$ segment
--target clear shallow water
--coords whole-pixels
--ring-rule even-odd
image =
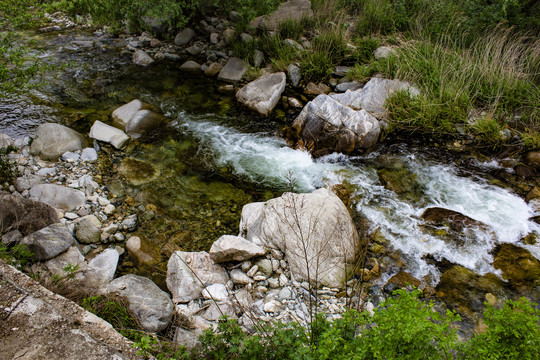
[[[81,37],[75,33],[65,37],[37,36],[34,40],[43,58],[57,63],[70,62],[74,64],[45,76],[45,86],[17,99],[0,101],[0,130],[14,136],[30,135],[34,127],[45,122],[59,122],[86,133],[95,120],[108,121],[111,110],[137,97],[161,108],[171,121],[170,127],[150,143],[140,144],[129,155],[152,163],[160,169],[160,179],[135,189],[140,201],[156,203],[169,217],[177,220],[180,228],[195,232],[193,242],[201,241],[190,248],[204,249],[221,234],[236,233],[241,207],[247,202],[264,200],[294,187],[295,191],[308,192],[325,185],[346,183],[351,190],[356,209],[370,221],[372,230],[378,229],[406,262],[405,270],[420,278],[428,277],[435,284],[440,276],[438,268],[428,258],[445,259],[480,273],[493,272],[491,251],[497,243],[516,243],[530,231],[540,232],[539,225],[529,220],[535,213],[519,196],[490,184],[482,171],[499,167],[494,161],[479,165],[474,173],[464,176],[451,160],[430,156],[427,149],[405,149],[388,154],[383,152],[356,157],[335,154],[314,160],[307,152],[292,149],[276,135],[283,123],[274,119],[261,119],[238,108],[233,100],[218,93],[216,83],[202,78],[187,78],[177,70],[177,64],[166,64],[143,69],[130,65],[130,57],[114,45],[119,39],[94,39],[86,33],[83,38],[92,38],[98,45],[91,49],[76,47],[70,42]],[[425,208],[437,206],[457,211],[491,226],[493,233],[478,230],[463,244],[454,243],[426,231],[420,218]],[[396,162],[408,172],[422,191],[412,200],[385,188],[382,184],[377,171]],[[540,246],[525,246],[535,257],[540,258]]]

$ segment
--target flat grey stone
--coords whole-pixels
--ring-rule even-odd
[[[42,261],[51,259],[65,251],[75,242],[70,230],[66,226],[59,224],[52,224],[27,236],[21,240],[21,244],[27,245],[30,251],[34,254],[34,258],[39,261]]]
[[[94,139],[111,144],[113,146],[118,149],[122,148],[130,138],[125,132],[116,128],[106,124],[100,121],[95,121],[90,131],[89,136]]]
[[[81,191],[53,184],[39,184],[34,186],[30,190],[30,199],[48,204],[54,208],[60,209],[64,211],[69,211],[85,204],[85,194]]]
[[[243,60],[235,57],[230,58],[226,64],[220,72],[218,76],[218,80],[219,80],[231,83],[235,83],[241,80],[243,76],[247,70],[247,66]]]

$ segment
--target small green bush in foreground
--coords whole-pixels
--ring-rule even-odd
[[[191,353],[191,359],[247,359],[278,359],[282,360],[295,359],[351,359],[356,360],[383,359],[537,359],[540,355],[540,343],[539,312],[526,300],[508,301],[500,310],[488,305],[484,313],[484,319],[488,331],[464,342],[459,342],[456,333],[457,324],[460,320],[460,316],[448,310],[445,315],[435,311],[433,303],[426,303],[419,300],[419,291],[408,292],[404,290],[397,290],[394,295],[375,310],[373,315],[351,311],[344,314],[342,318],[329,323],[322,314],[318,314],[310,330],[295,323],[258,324],[254,335],[245,334],[235,319],[223,319],[216,330],[207,329],[200,338],[202,348]]]

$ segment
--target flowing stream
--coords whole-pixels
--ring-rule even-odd
[[[295,191],[306,192],[331,184],[346,184],[351,193],[356,211],[368,220],[372,231],[378,230],[389,242],[389,247],[400,254],[406,271],[431,284],[436,284],[441,275],[435,261],[445,260],[463,266],[480,274],[495,272],[491,251],[499,243],[514,243],[528,249],[536,258],[540,258],[540,245],[523,245],[519,239],[532,232],[540,233],[540,225],[529,219],[540,214],[512,191],[493,185],[490,170],[499,169],[498,164],[480,163],[465,172],[450,156],[440,157],[426,149],[403,145],[382,148],[364,156],[348,157],[337,153],[315,160],[305,151],[291,149],[284,140],[277,136],[279,129],[290,121],[280,117],[261,119],[237,107],[233,99],[218,93],[216,83],[200,78],[185,78],[175,64],[163,64],[144,69],[130,65],[130,55],[120,51],[121,40],[74,32],[62,36],[26,34],[28,41],[43,57],[54,63],[72,63],[66,68],[58,69],[43,78],[46,85],[18,98],[0,102],[0,130],[14,136],[32,134],[34,127],[46,121],[60,122],[86,134],[94,120],[108,121],[111,110],[135,98],[157,105],[170,120],[169,128],[151,142],[137,145],[128,155],[152,163],[160,169],[160,176],[155,181],[136,187],[135,193],[142,194],[138,200],[156,203],[168,217],[181,219],[179,227],[196,232],[189,224],[198,224],[201,242],[189,248],[208,249],[210,243],[225,233],[236,233],[242,205],[248,202],[266,200],[293,187]],[[426,229],[421,216],[425,209],[434,206],[455,210],[487,225],[491,230],[473,229],[463,241],[455,242]],[[380,171],[394,172],[398,178],[410,180],[413,190],[402,193],[387,189],[381,181]],[[403,267],[396,265],[385,275],[386,279]],[[91,41],[94,45],[90,50],[76,41]]]

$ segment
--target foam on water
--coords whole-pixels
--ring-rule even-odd
[[[278,187],[286,187],[293,178],[298,191],[307,192],[323,186],[333,174],[337,170],[342,166],[338,163],[324,160],[314,161],[308,152],[289,148],[284,140],[265,134],[250,134],[242,133],[234,129],[208,121],[198,121],[186,120],[183,126],[202,142],[203,146],[210,151],[218,166],[230,166],[236,175],[246,176],[252,181]]]
[[[453,167],[417,159],[412,155],[404,155],[402,160],[416,176],[417,180],[425,190],[425,197],[419,203],[407,203],[381,185],[376,170],[371,167],[352,162],[350,157],[339,154],[333,154],[314,161],[307,152],[289,148],[283,140],[267,134],[247,134],[211,121],[200,121],[186,118],[181,125],[202,142],[203,147],[210,151],[217,166],[230,166],[235,174],[249,177],[252,181],[273,186],[286,186],[290,178],[294,178],[300,191],[311,191],[324,185],[346,181],[354,187],[354,196],[358,208],[390,242],[392,247],[402,253],[408,265],[407,271],[419,278],[428,277],[433,284],[437,283],[440,275],[436,266],[426,260],[427,255],[438,260],[443,258],[466,267],[479,273],[496,272],[491,264],[493,260],[490,252],[496,244],[505,242],[514,243],[532,231],[540,232],[540,226],[529,220],[535,213],[522,199],[506,190],[487,184],[483,179],[459,177]],[[490,226],[494,232],[486,232],[476,228],[465,244],[457,245],[426,233],[422,226],[421,216],[425,209],[434,206],[441,207],[459,212]],[[526,246],[534,256],[540,257],[540,246]]]

